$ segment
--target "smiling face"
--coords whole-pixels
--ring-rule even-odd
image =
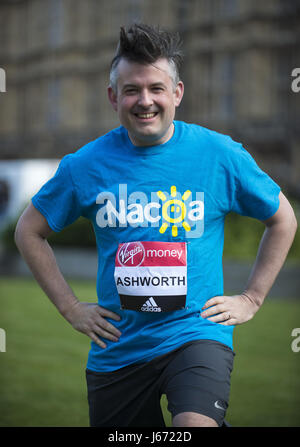
[[[120,61],[117,68],[118,72],[117,91],[114,91],[111,86],[108,89],[108,95],[113,107],[117,112],[121,123],[128,131],[129,136],[133,144],[137,146],[143,146],[156,145],[164,143],[172,137],[174,128],[173,122],[176,108],[180,104],[183,94],[183,83],[180,81],[175,87],[171,74],[171,67],[169,63],[166,59],[159,59],[153,64],[141,64],[129,61],[123,58]]]

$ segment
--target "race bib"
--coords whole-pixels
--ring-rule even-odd
[[[187,289],[187,251],[185,242],[174,242],[139,241],[119,244],[115,260],[115,268],[114,277],[122,308],[132,310],[144,312],[164,312],[177,310],[185,308]]]

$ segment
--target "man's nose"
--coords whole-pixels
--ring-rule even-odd
[[[145,107],[150,107],[153,103],[152,97],[150,92],[147,90],[142,90],[140,93],[138,102],[140,106]]]

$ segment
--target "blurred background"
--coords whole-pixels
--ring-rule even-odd
[[[280,185],[293,206],[298,219],[300,212],[300,92],[292,88],[293,70],[300,65],[300,0],[265,0],[261,2],[244,0],[0,0],[0,67],[6,78],[0,87],[0,327],[7,337],[0,344],[0,426],[88,426],[84,371],[89,344],[87,337],[75,332],[60,316],[44,296],[17,252],[12,238],[17,219],[32,196],[53,173],[62,157],[119,125],[117,118],[107,98],[109,67],[117,45],[120,26],[127,26],[135,21],[158,25],[181,32],[185,57],[181,75],[185,85],[185,95],[176,117],[227,134],[244,145],[258,163]],[[300,327],[300,239],[299,229],[286,263],[261,310],[252,321],[235,329],[236,360],[228,420],[235,426],[300,426],[300,383],[299,374],[300,354],[291,348],[293,328]],[[96,302],[95,288],[97,264],[94,235],[89,222],[80,220],[50,239],[60,266],[79,298],[86,301]],[[232,214],[227,217],[224,252],[224,279],[226,294],[239,293],[244,285],[255,257],[263,227],[261,223]],[[171,420],[162,399],[167,424]]]

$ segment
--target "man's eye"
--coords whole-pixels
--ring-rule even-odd
[[[130,94],[135,94],[137,90],[135,89],[126,89],[125,92],[125,94],[132,95]]]

